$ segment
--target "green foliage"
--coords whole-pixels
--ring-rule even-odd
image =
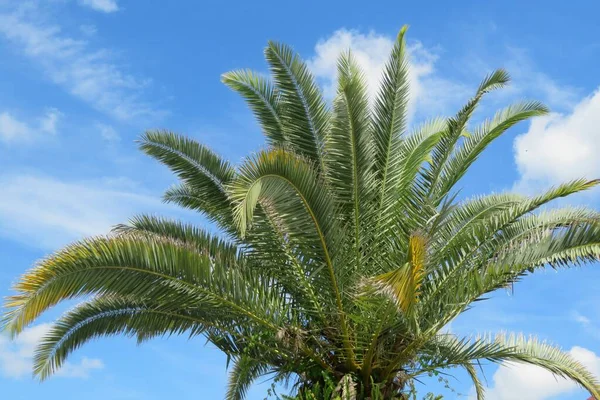
[[[244,97],[267,137],[267,147],[234,167],[201,143],[167,131],[148,131],[139,140],[140,149],[172,170],[181,182],[166,191],[164,200],[202,213],[220,229],[219,235],[185,223],[152,216],[138,216],[104,236],[79,241],[42,260],[16,283],[15,294],[7,299],[3,325],[16,336],[48,309],[68,299],[83,299],[82,303],[59,318],[36,350],[34,372],[43,380],[58,370],[71,353],[90,340],[103,336],[128,335],[143,341],[156,336],[176,334],[202,335],[227,355],[231,369],[226,399],[243,399],[251,383],[262,377],[272,377],[274,384],[268,394],[277,399],[311,400],[392,399],[418,400],[415,384],[420,377],[432,375],[448,386],[440,371],[463,368],[472,379],[478,399],[483,399],[485,389],[476,372],[479,361],[528,363],[574,381],[600,399],[600,382],[567,354],[545,342],[515,334],[468,338],[443,332],[446,325],[488,293],[509,286],[539,269],[568,267],[597,261],[600,256],[600,212],[572,207],[544,209],[551,201],[593,188],[599,181],[574,180],[532,197],[503,193],[457,201],[457,184],[485,149],[515,124],[548,112],[541,103],[526,101],[511,105],[473,128],[469,122],[487,92],[507,86],[510,76],[500,69],[485,78],[470,101],[454,117],[429,121],[411,131],[407,126],[409,68],[403,27],[385,67],[377,97],[370,100],[364,75],[349,51],[339,58],[337,94],[330,107],[305,63],[287,46],[270,42],[265,52],[273,79],[243,69],[223,75],[223,82]],[[291,395],[279,395],[276,384],[290,384]],[[427,394],[425,400],[440,400],[441,396]]]

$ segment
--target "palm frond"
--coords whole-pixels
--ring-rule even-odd
[[[399,150],[402,135],[406,127],[407,110],[409,90],[409,70],[406,49],[405,34],[408,27],[404,26],[399,32],[390,57],[386,65],[381,79],[380,90],[375,100],[373,111],[373,135],[375,147],[375,165],[379,181],[379,197],[382,209],[387,208],[386,203],[392,201],[386,198],[395,194],[395,182],[398,178],[397,172],[402,154]]]
[[[232,89],[240,94],[246,101],[258,120],[267,139],[269,144],[273,146],[284,146],[286,143],[283,126],[280,107],[280,95],[270,82],[259,74],[248,70],[238,70],[227,73],[222,76],[222,81]]]
[[[219,188],[228,183],[235,175],[235,171],[231,165],[205,146],[189,138],[166,131],[147,131],[139,140],[140,148],[146,153],[171,168],[183,181],[201,186],[209,181]]]
[[[431,167],[424,174],[428,189],[428,196],[434,205],[438,205],[446,193],[436,193],[435,191],[438,186],[438,181],[444,168],[448,161],[459,139],[464,133],[466,125],[473,114],[484,95],[489,92],[505,86],[509,82],[510,78],[507,72],[501,68],[486,76],[481,83],[474,97],[458,112],[456,116],[448,120],[447,128],[432,153],[432,160]]]
[[[567,378],[573,380],[595,397],[600,397],[600,383],[596,377],[571,356],[560,349],[534,337],[527,338],[520,334],[485,336],[473,339],[464,338],[460,339],[453,335],[445,334],[436,337],[426,345],[427,352],[431,352],[432,360],[420,373],[424,371],[464,364],[476,360],[484,359],[495,362],[510,362],[523,363],[540,367],[552,373],[558,377]]]
[[[178,302],[181,308],[203,305],[213,307],[214,311],[233,318],[246,319],[267,328],[277,330],[276,318],[283,318],[281,312],[286,309],[286,301],[276,287],[255,273],[236,264],[222,265],[214,262],[210,257],[195,250],[172,241],[155,238],[137,238],[125,237],[105,238],[99,237],[77,243],[42,261],[15,285],[16,294],[7,299],[6,306],[9,310],[5,315],[5,322],[10,332],[17,334],[44,311],[61,301],[88,295],[115,295],[162,299],[171,302]],[[227,259],[236,260],[235,254],[231,254]]]
[[[351,245],[354,260],[348,262],[359,268],[362,256],[363,236],[366,224],[364,215],[367,211],[366,207],[372,195],[374,183],[374,177],[372,172],[373,150],[366,86],[364,74],[349,51],[341,55],[338,61],[338,78],[339,84],[337,96],[334,102],[334,111],[330,132],[326,146],[325,162],[327,167],[328,181],[340,207],[340,215],[354,235],[347,235],[352,241]]]
[[[235,176],[235,171],[231,165],[205,146],[191,139],[165,131],[148,131],[139,140],[141,149],[147,154],[153,157],[169,167],[183,182],[165,193],[165,200],[193,209],[200,211],[227,230],[230,225],[230,205],[224,188]]]
[[[435,297],[437,293],[444,293],[446,285],[450,284],[459,272],[464,271],[462,267],[467,263],[471,262],[476,254],[500,232],[519,219],[551,201],[577,193],[581,191],[588,190],[600,183],[600,181],[589,181],[582,179],[563,184],[551,189],[543,194],[526,200],[499,212],[491,214],[486,218],[481,219],[473,226],[468,229],[463,230],[450,240],[457,244],[453,246],[446,246],[443,256],[439,254],[437,256],[444,260],[436,270],[432,272],[424,287],[425,297]]]
[[[265,51],[265,56],[269,64],[280,98],[284,134],[289,144],[293,150],[306,157],[321,168],[323,164],[323,149],[326,139],[330,113],[323,99],[322,94],[306,64],[293,51],[289,46],[270,41]]]
[[[224,240],[223,239],[193,225],[160,217],[148,215],[140,215],[130,219],[129,224],[120,224],[114,227],[112,231],[120,235],[127,235],[141,238],[154,236],[168,240],[172,240],[184,246],[190,246],[201,254],[204,254],[226,265],[230,265],[237,262],[239,258],[239,251],[235,245]]]
[[[476,396],[476,400],[485,400],[485,389],[481,381],[478,376],[475,366],[470,361],[461,365],[467,372],[473,383],[475,391]]]
[[[426,238],[418,234],[413,234],[409,239],[409,252],[407,262],[401,267],[397,269],[372,278],[371,283],[376,288],[378,293],[385,294],[393,300],[404,313],[411,314],[418,300],[420,286],[425,275],[426,259]]]
[[[431,189],[439,197],[449,192],[466,172],[471,165],[486,148],[490,144],[510,128],[520,122],[538,116],[544,115],[548,113],[548,108],[539,102],[532,101],[514,104],[498,112],[492,119],[485,122],[466,138],[460,147],[454,151],[442,168],[438,182],[437,187]]]
[[[268,367],[263,363],[243,355],[234,360],[233,367],[229,374],[227,391],[225,397],[226,400],[244,400],[246,397],[246,393],[253,382],[267,371]]]
[[[285,189],[292,189],[294,194],[299,198],[313,224],[312,231],[317,239],[315,245],[320,249],[321,261],[326,271],[324,275],[328,278],[331,289],[334,295],[338,315],[341,320],[346,352],[352,353],[352,349],[349,341],[346,318],[342,298],[342,292],[337,272],[334,267],[336,233],[340,233],[336,226],[335,210],[332,196],[326,186],[322,185],[319,175],[311,165],[303,159],[283,149],[275,149],[262,152],[242,165],[238,179],[229,188],[230,196],[235,205],[234,214],[242,235],[245,234],[247,225],[252,219],[255,207],[261,197],[276,199],[285,193]],[[310,232],[304,231],[304,236],[309,236]],[[352,356],[347,360],[352,363]]]

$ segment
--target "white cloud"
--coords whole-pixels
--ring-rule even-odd
[[[0,199],[0,235],[15,240],[20,241],[30,246],[46,249],[52,249],[86,236],[107,233],[114,224],[125,222],[133,215],[144,212],[164,211],[167,207],[157,198],[146,195],[134,194],[140,190],[132,186],[128,180],[117,179],[88,182],[69,182],[47,177],[23,174],[19,175],[0,176],[0,185],[2,192]]]
[[[80,3],[85,6],[89,7],[97,11],[108,13],[115,12],[119,10],[118,3],[114,0],[80,0]]]
[[[527,132],[517,137],[514,143],[515,158],[521,178],[517,186],[525,188],[533,186],[554,184],[572,179],[581,178],[595,179],[600,177],[600,128],[600,89],[588,97],[579,102],[573,109],[571,113],[565,114],[554,114],[533,120]]]
[[[16,338],[12,341],[5,336],[0,335],[0,371],[3,376],[10,378],[21,378],[32,375],[33,359],[36,346],[49,330],[52,324],[44,323],[27,328]],[[56,376],[71,378],[88,378],[90,373],[94,370],[102,369],[104,366],[103,362],[99,359],[83,357],[80,361],[76,363],[66,362],[61,369],[57,371]]]
[[[529,400],[544,400],[554,398],[557,396],[573,393],[578,390],[578,386],[572,381],[557,377],[551,373],[538,367],[524,364],[510,364],[500,366],[493,376],[493,387],[486,391],[486,400],[520,400],[525,398]],[[593,352],[585,348],[575,346],[569,351],[570,355],[584,365],[592,373],[596,376],[600,376],[600,358]],[[474,392],[469,398],[476,399]]]
[[[109,142],[117,142],[121,140],[120,136],[118,133],[112,126],[104,124],[98,123],[97,127],[100,132],[101,137],[106,141]]]
[[[61,112],[54,108],[50,108],[52,109],[47,110],[44,116],[40,120],[40,129],[44,132],[52,134],[57,134],[57,125],[59,121],[63,116]]]
[[[336,86],[337,61],[341,52],[351,49],[354,56],[364,72],[368,83],[370,98],[375,98],[384,66],[388,59],[394,43],[394,38],[371,31],[366,34],[352,30],[340,29],[328,37],[319,41],[315,47],[315,54],[308,62],[309,66],[319,81],[323,84],[326,96],[331,99],[335,96]],[[434,116],[439,113],[447,114],[455,111],[453,106],[465,100],[471,92],[462,84],[439,77],[434,66],[439,58],[435,51],[426,48],[420,41],[409,42],[408,49],[410,56],[410,83],[411,93],[410,114],[422,111],[428,117]]]
[[[91,24],[83,24],[79,26],[80,31],[86,36],[93,36],[97,33],[97,29],[95,25]]]
[[[44,134],[49,134],[53,135],[57,133],[58,124],[63,115],[61,112],[54,108],[50,108],[40,117],[35,119],[35,124],[33,125],[21,120],[12,113],[7,111],[0,113],[0,141],[7,143],[18,142],[27,142],[40,137]]]
[[[87,41],[74,38],[64,33],[58,25],[46,23],[41,13],[29,3],[28,6],[10,13],[0,14],[0,37],[3,37],[41,67],[46,75],[56,84],[62,87],[71,94],[89,104],[94,108],[120,120],[129,120],[145,118],[159,118],[166,113],[162,110],[158,110],[140,98],[149,83],[123,71],[121,67],[114,62],[112,52],[106,49],[93,49]]]
[[[0,139],[4,142],[11,142],[26,139],[30,134],[30,128],[24,123],[15,118],[14,116],[7,112],[2,112],[0,115]]]
[[[597,339],[600,339],[600,328],[594,323],[594,319],[588,317],[588,316],[584,315],[577,311],[573,311],[571,315],[572,320],[580,325],[582,331],[591,336]]]
[[[99,359],[93,358],[83,357],[79,362],[75,364],[66,362],[62,365],[61,369],[57,371],[55,375],[59,377],[78,378],[85,379],[89,377],[91,371],[105,368],[104,367],[104,363]]]
[[[575,310],[572,314],[572,319],[584,327],[586,327],[590,326],[591,322],[591,320],[587,317],[583,315],[576,311]]]
[[[363,34],[359,32],[340,29],[335,32],[328,38],[320,40],[315,47],[315,55],[308,62],[310,68],[318,79],[323,80],[325,93],[328,98],[333,98],[336,91],[335,83],[337,72],[337,61],[340,54],[344,51],[351,49],[355,58],[364,71],[368,84],[371,97],[375,97],[381,73],[393,46],[393,41],[390,37],[378,34],[372,31],[367,34]]]

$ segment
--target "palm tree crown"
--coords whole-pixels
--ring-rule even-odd
[[[47,309],[64,300],[81,297],[86,301],[64,314],[38,346],[34,371],[42,380],[58,369],[70,353],[94,337],[122,334],[134,336],[140,341],[166,334],[204,335],[232,361],[227,399],[242,399],[251,382],[266,374],[295,381],[299,395],[328,381],[345,383],[337,388],[356,398],[402,398],[412,382],[421,375],[451,367],[464,368],[473,381],[480,400],[484,390],[474,367],[479,360],[523,362],[536,365],[576,382],[600,399],[600,382],[568,354],[534,338],[506,334],[462,338],[448,332],[443,328],[485,294],[511,285],[524,276],[548,265],[555,268],[591,262],[600,258],[600,213],[586,208],[539,209],[553,200],[594,187],[599,181],[575,180],[533,197],[504,193],[457,201],[456,184],[491,142],[519,122],[548,112],[539,102],[522,102],[507,107],[475,127],[468,122],[485,94],[508,84],[509,76],[502,69],[487,75],[466,105],[452,118],[430,120],[411,132],[407,130],[408,68],[403,27],[382,74],[378,95],[369,100],[364,75],[349,51],[339,56],[337,94],[330,107],[305,63],[287,46],[271,42],[264,51],[273,79],[245,70],[226,73],[222,81],[245,99],[261,125],[269,146],[235,167],[198,142],[164,131],[149,131],[140,138],[141,150],[168,166],[182,182],[166,191],[164,200],[202,213],[222,230],[219,236],[191,225],[152,216],[138,216],[106,236],[79,241],[46,258],[20,279],[6,304],[5,327],[16,335]]]

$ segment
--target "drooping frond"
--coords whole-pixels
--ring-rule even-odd
[[[130,336],[136,336],[141,339],[155,334],[160,335],[182,334],[188,332],[191,337],[204,333],[212,324],[206,324],[206,311],[199,309],[194,312],[187,310],[183,311],[175,304],[158,306],[149,299],[150,306],[145,301],[109,296],[103,296],[78,306],[64,315],[55,323],[36,349],[35,358],[34,372],[43,380],[60,368],[69,354],[90,340],[103,336],[124,334]]]
[[[247,102],[260,124],[269,144],[273,146],[284,146],[286,143],[281,115],[279,94],[269,81],[257,73],[247,70],[240,70],[227,73],[222,76],[222,81],[232,89],[240,94]]]
[[[553,373],[554,375],[572,380],[588,391],[595,398],[600,398],[600,381],[578,361],[574,359],[571,355],[552,345],[545,342],[541,341],[534,337],[528,338],[522,335],[501,335],[495,336],[495,342],[505,348],[514,348],[514,355],[504,358],[505,361],[511,361],[533,365],[540,367]]]
[[[205,146],[195,141],[173,133],[164,131],[148,131],[139,140],[141,149],[147,154],[155,158],[170,168],[181,179],[182,183],[165,194],[165,200],[201,211],[211,219],[220,223],[223,228],[227,230],[230,217],[230,207],[224,187],[235,177],[235,171],[231,165]]]
[[[253,218],[255,208],[260,198],[264,197],[274,199],[275,204],[279,198],[283,201],[291,201],[286,195],[285,189],[292,189],[294,195],[300,199],[313,225],[312,229],[322,250],[322,256],[324,260],[331,259],[331,253],[335,230],[336,221],[331,217],[335,211],[333,199],[328,189],[323,183],[314,167],[304,159],[282,149],[275,149],[261,152],[255,157],[246,161],[241,167],[238,179],[231,184],[229,188],[230,197],[234,203],[234,217],[243,236]],[[311,234],[304,231],[305,236]]]
[[[461,366],[468,362],[484,359],[495,362],[510,362],[523,363],[536,366],[544,369],[559,377],[571,379],[587,390],[593,397],[600,397],[600,381],[579,362],[575,360],[572,356],[558,348],[540,340],[534,337],[527,338],[519,334],[488,336],[471,339],[466,338],[460,339],[450,333],[437,336],[424,346],[425,353],[431,356],[430,362],[426,365],[417,374],[432,370],[454,366]]]
[[[88,295],[114,295],[161,299],[171,302],[177,302],[181,308],[203,305],[212,307],[215,313],[254,322],[265,328],[277,330],[276,319],[283,317],[286,302],[277,289],[262,278],[242,266],[215,263],[212,258],[196,250],[172,241],[158,238],[136,238],[126,237],[104,238],[100,237],[77,243],[42,261],[15,285],[16,294],[8,298],[6,305],[9,310],[4,317],[10,332],[17,334],[45,310],[61,301]],[[231,254],[227,259],[236,260],[235,254]]]
[[[229,374],[227,392],[225,398],[227,400],[244,400],[246,397],[246,393],[253,382],[267,371],[267,366],[259,361],[253,359],[247,356],[242,356],[234,360],[232,369]]]
[[[302,158],[282,149],[260,152],[256,157],[245,162],[240,169],[239,177],[229,188],[230,197],[234,203],[234,214],[239,228],[243,237],[252,220],[255,208],[261,198],[271,199],[275,204],[279,201],[293,201],[289,196],[290,192],[299,199],[312,225],[308,230],[300,231],[310,242],[311,246],[318,249],[321,274],[327,279],[334,295],[337,312],[341,320],[345,321],[345,316],[338,272],[334,269],[336,234],[340,233],[336,225],[334,202],[331,194],[312,165]],[[346,350],[351,353],[346,323],[342,322],[342,327]]]
[[[408,260],[404,265],[397,269],[372,278],[372,283],[378,292],[384,294],[391,298],[404,313],[411,313],[418,299],[420,286],[425,275],[426,261],[426,238],[419,234],[412,234],[409,239],[409,247]]]
[[[147,237],[157,237],[167,240],[171,240],[184,246],[189,246],[200,253],[208,256],[224,265],[231,265],[239,261],[239,251],[235,245],[191,224],[187,224],[179,221],[175,221],[160,217],[145,215],[140,215],[130,219],[129,224],[119,224],[113,228],[113,232],[122,235],[127,235],[140,238]]]
[[[474,387],[476,396],[476,400],[485,400],[485,389],[477,373],[477,371],[473,363],[467,362],[460,365],[466,370],[466,371],[471,379]]]

